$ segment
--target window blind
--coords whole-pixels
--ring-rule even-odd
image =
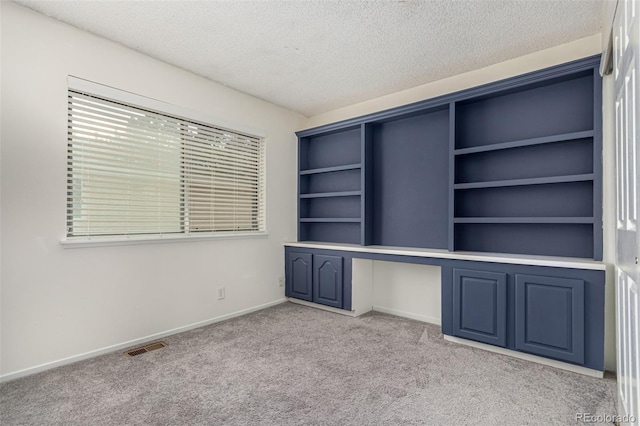
[[[184,234],[210,232],[241,233],[261,232],[265,230],[264,199],[264,142],[261,138],[174,116],[71,89],[68,94],[68,152],[67,237],[120,236],[147,234]]]

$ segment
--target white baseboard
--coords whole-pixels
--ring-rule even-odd
[[[331,312],[347,316],[354,317],[356,316],[356,313],[353,311],[346,310],[332,307],[294,298],[288,298],[288,301],[294,303],[314,308]]]
[[[444,340],[456,343],[478,348],[492,352],[501,354],[541,364],[597,378],[603,378],[604,372],[563,362],[525,353],[515,351],[508,349],[460,338],[454,336],[444,335]]]
[[[441,325],[441,319],[439,318],[427,316],[399,310],[374,305],[372,308],[373,311],[389,314],[397,316],[437,325]],[[361,316],[355,311],[351,311],[327,306],[294,298],[288,298],[290,302],[323,310],[347,316],[354,317]]]
[[[373,311],[390,314],[397,316],[437,325],[441,325],[441,317],[433,317],[420,314],[417,314],[396,309],[379,306],[373,305]]]
[[[284,298],[278,300],[239,311],[169,330],[157,333],[144,337],[113,345],[92,351],[32,367],[6,374],[0,376],[0,383],[2,383],[51,369],[57,367],[73,363],[105,354],[135,346],[168,336],[205,326],[264,309],[286,302],[288,300]]]

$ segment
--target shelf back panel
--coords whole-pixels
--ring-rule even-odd
[[[373,156],[373,172],[371,193],[373,198],[372,213],[372,244],[410,247],[447,248],[448,198],[449,113],[447,109],[426,114],[375,124],[372,143]]]
[[[300,216],[303,218],[330,218],[332,217],[339,218],[360,217],[361,211],[360,196],[350,196],[348,197],[336,197],[308,199],[302,199],[300,203]]]
[[[337,166],[357,163],[361,162],[361,135],[359,128],[315,137],[302,138],[300,141],[300,169],[303,170]]]
[[[586,224],[455,224],[455,250],[497,253],[506,253],[585,258],[593,258],[593,232],[592,225]]]
[[[328,242],[354,244],[359,244],[360,240],[360,223],[300,223],[300,241],[307,241]]]
[[[529,89],[507,94],[500,94],[480,100],[462,101],[456,105],[456,149],[555,135],[594,129],[593,117],[594,103],[593,73],[589,71],[575,78],[556,81],[546,85],[537,85]]]
[[[300,194],[335,192],[348,191],[357,191],[361,189],[361,185],[360,170],[351,170],[327,173],[300,176]]]
[[[593,216],[593,181],[578,182],[538,185],[456,190],[455,195],[455,217],[588,217]]]
[[[455,160],[455,177],[456,183],[482,182],[516,179],[562,176],[593,173],[593,142],[590,138],[560,142],[546,144],[457,156]]]

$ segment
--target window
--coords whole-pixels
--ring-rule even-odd
[[[67,237],[119,236],[212,233],[242,234],[265,232],[264,199],[264,141],[262,137],[212,125],[196,119],[187,119],[181,114],[171,114],[178,108],[154,100],[70,77],[68,99]]]

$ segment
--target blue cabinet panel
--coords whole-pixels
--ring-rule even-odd
[[[285,276],[286,274],[285,296],[347,310],[351,310],[352,299],[351,290],[351,257],[349,253],[318,249],[293,249],[287,248],[285,252],[286,264]]]
[[[494,345],[506,347],[506,329],[507,283],[506,274],[493,272],[459,269],[454,269],[453,292],[454,303],[453,308],[453,331],[454,335]]]
[[[289,251],[287,258],[287,272],[285,292],[288,297],[293,297],[304,300],[312,301],[312,254],[292,251]]]
[[[314,302],[338,308],[342,308],[343,304],[343,268],[342,266],[343,258],[338,256],[314,255],[313,282],[313,300]]]
[[[519,274],[515,274],[516,309],[516,330],[515,341],[516,349],[543,356],[582,364],[584,360],[584,280]]]

